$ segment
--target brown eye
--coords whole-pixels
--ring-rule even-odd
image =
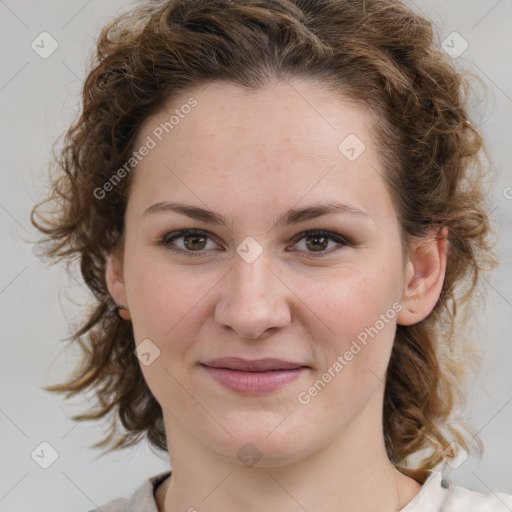
[[[182,237],[184,241],[184,244],[187,249],[194,250],[200,250],[205,248],[206,244],[207,237],[203,235],[186,235]]]
[[[208,243],[211,238],[208,234],[200,230],[190,229],[172,232],[166,235],[160,240],[159,244],[167,248],[171,251],[192,256],[199,256],[203,255]],[[184,241],[181,243],[176,243],[180,240]]]
[[[314,230],[301,233],[294,240],[296,245],[304,240],[305,249],[298,249],[306,254],[303,255],[307,258],[312,258],[325,256],[334,252],[342,248],[343,246],[350,245],[349,242],[338,234],[320,230]],[[327,251],[330,242],[334,242],[334,247]]]
[[[321,251],[326,250],[330,239],[322,235],[310,235],[306,237],[306,243],[307,247],[313,251]]]
[[[297,250],[303,253],[305,258],[312,258],[326,256],[339,250],[344,246],[349,246],[350,244],[346,239],[337,234],[321,230],[310,230],[297,235],[294,240],[296,246],[300,242],[304,241],[304,247]],[[202,230],[191,229],[187,229],[169,233],[160,240],[159,244],[174,252],[191,256],[201,256],[206,253],[208,242],[212,237]],[[176,243],[180,240],[184,241],[181,243]],[[297,252],[296,248],[291,252]],[[329,244],[334,244],[330,248]]]

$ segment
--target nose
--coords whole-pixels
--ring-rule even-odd
[[[242,338],[248,340],[263,339],[269,336],[277,329],[289,325],[291,318],[289,303],[289,299],[292,293],[277,274],[276,270],[263,254],[250,264],[239,257],[235,262],[232,271],[228,273],[223,284],[222,296],[216,306],[215,313],[215,319],[218,325],[233,329]]]

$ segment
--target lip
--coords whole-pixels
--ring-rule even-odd
[[[280,370],[289,370],[307,366],[302,363],[282,360],[273,358],[269,358],[253,360],[248,360],[236,357],[227,357],[225,358],[219,358],[203,363],[206,366],[214,368],[222,368],[247,372],[260,372]]]
[[[211,360],[201,365],[216,382],[231,390],[242,394],[255,395],[268,393],[279,389],[299,378],[301,374],[307,371],[309,367],[301,363],[276,359],[268,359],[248,360],[230,357]]]

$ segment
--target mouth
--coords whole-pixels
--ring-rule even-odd
[[[244,394],[253,395],[268,393],[279,389],[295,380],[311,368],[301,363],[276,359],[245,360],[240,358],[220,358],[200,364],[214,380],[229,390]]]
[[[298,369],[307,366],[301,363],[271,358],[254,360],[246,360],[241,358],[230,357],[226,358],[221,358],[212,360],[202,364],[211,368],[222,368],[232,370],[247,372],[261,372]]]

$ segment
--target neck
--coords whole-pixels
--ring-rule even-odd
[[[208,492],[201,499],[182,496],[181,497],[177,494],[172,495],[174,488],[169,494],[169,498],[167,498],[168,492],[170,485],[170,478],[167,478],[157,490],[156,498],[157,506],[159,512],[171,512],[175,510],[199,510],[198,505],[203,510],[216,510],[222,500],[222,510],[231,510],[231,508],[227,508],[223,497],[216,500],[211,499]],[[396,490],[395,499],[390,501],[394,503],[388,507],[381,504],[368,508],[369,505],[362,505],[359,501],[358,508],[355,509],[346,504],[342,510],[351,510],[366,511],[373,510],[381,512],[385,510],[399,511],[408,504],[421,489],[421,485],[417,482],[404,475],[394,468],[394,481],[390,477],[391,484],[391,488],[394,484]],[[331,508],[314,509],[317,510],[331,510],[340,512],[339,497]],[[268,484],[273,482],[269,472],[270,477],[264,487],[262,496],[268,495]],[[220,479],[217,483],[217,487],[229,479],[229,477]],[[183,508],[186,503],[195,503],[194,507]],[[290,500],[299,503],[290,493]],[[228,500],[232,502],[235,495],[231,494]],[[244,504],[238,506],[247,506],[248,499],[245,499]],[[176,480],[173,480],[173,487],[176,487],[181,484],[176,485]],[[206,507],[205,504],[208,499],[211,506]],[[307,510],[312,509],[301,505],[301,507]],[[233,487],[234,480],[232,479],[230,487]],[[210,492],[214,491],[216,487],[211,487]],[[286,489],[282,488],[284,493],[289,493]],[[274,483],[279,486],[274,476]],[[277,498],[272,502],[280,502]],[[255,507],[246,509],[252,511]],[[271,506],[265,503],[264,507]],[[233,508],[233,510],[241,510],[238,508]],[[292,510],[297,510],[296,505]],[[372,486],[372,494],[375,486]],[[175,476],[173,471],[173,479]]]
[[[237,460],[232,460],[214,453],[191,438],[187,431],[180,431],[179,425],[173,424],[168,435],[169,450],[172,455],[172,477],[166,482],[163,491],[165,498],[159,512],[173,512],[177,510],[190,510],[234,512],[240,510],[248,511],[275,510],[282,512],[296,512],[299,508],[321,512],[357,511],[362,512],[396,512],[405,506],[421,489],[420,484],[396,470],[390,462],[385,451],[380,421],[372,425],[363,417],[361,424],[346,428],[343,434],[308,455],[288,464],[264,459],[254,466],[246,467]]]

